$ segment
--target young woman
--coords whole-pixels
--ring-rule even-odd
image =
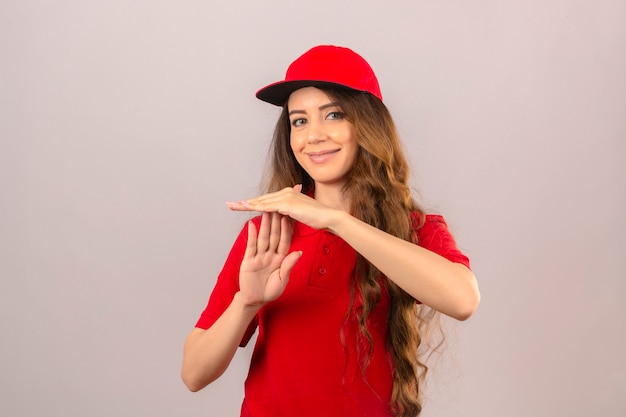
[[[181,377],[190,390],[197,392],[225,372],[238,346],[244,346],[258,328],[258,335],[246,384],[241,416],[417,416],[422,409],[420,394],[427,368],[420,355],[424,336],[434,324],[431,319],[438,312],[465,321],[478,306],[480,296],[475,278],[469,267],[469,260],[457,248],[442,216],[425,214],[412,197],[409,185],[409,170],[391,117],[384,104],[376,77],[366,60],[348,48],[318,45],[291,63],[284,80],[257,91],[257,98],[283,108],[273,137],[271,171],[266,195],[227,204],[231,210],[262,212],[245,226],[237,238],[221,272],[207,306],[185,344]]]

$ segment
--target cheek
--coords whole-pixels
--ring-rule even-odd
[[[353,166],[357,158],[357,157],[359,150],[359,146],[355,144],[352,148],[351,146],[349,159],[350,161],[350,165]]]
[[[347,142],[347,146],[349,149],[350,154],[350,158],[354,161],[360,149],[360,147],[352,131],[350,131],[350,134],[349,139]]]
[[[298,141],[297,135],[293,136],[290,136],[290,148],[293,155],[298,163],[298,164],[302,166],[302,152],[301,154],[302,146],[302,141]]]

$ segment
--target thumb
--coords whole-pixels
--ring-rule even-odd
[[[280,277],[284,280],[288,280],[292,269],[295,265],[302,255],[302,251],[297,251],[289,254],[284,258],[281,264],[280,269]]]
[[[293,189],[298,192],[301,192],[302,190],[302,184],[297,184],[293,186]]]

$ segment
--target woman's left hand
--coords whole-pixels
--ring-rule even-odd
[[[267,194],[254,198],[237,202],[227,202],[227,206],[234,211],[277,212],[316,229],[329,229],[333,221],[336,217],[337,210],[322,204],[310,197],[301,193],[301,183],[293,187],[288,187],[276,192]]]

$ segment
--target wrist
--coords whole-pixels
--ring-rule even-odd
[[[340,237],[344,226],[352,219],[355,219],[350,214],[342,210],[335,210],[328,225],[327,230]]]
[[[258,312],[263,305],[263,303],[257,302],[253,302],[249,300],[243,295],[241,291],[239,291],[234,295],[232,303],[238,307],[244,312],[252,315],[253,316]]]

